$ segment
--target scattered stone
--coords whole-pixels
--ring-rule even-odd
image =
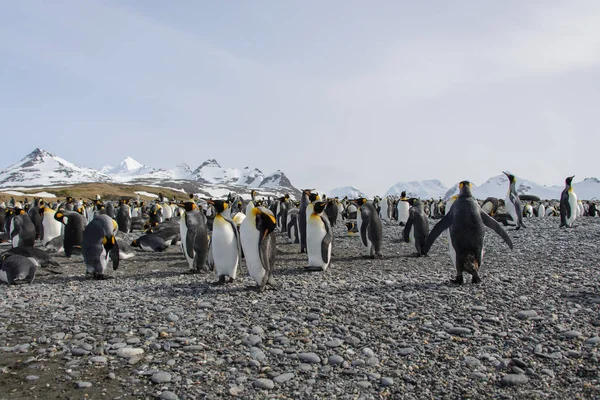
[[[519,374],[509,374],[504,376],[501,380],[501,384],[505,386],[517,386],[522,385],[528,382],[529,378],[525,375]]]
[[[320,363],[321,359],[317,354],[313,353],[300,353],[298,356],[299,360],[308,363]]]
[[[157,384],[170,382],[172,378],[171,374],[167,372],[158,372],[154,374],[153,374],[151,378],[152,382]]]
[[[270,390],[274,388],[274,382],[270,379],[261,378],[254,381],[253,385],[257,388],[266,390]]]

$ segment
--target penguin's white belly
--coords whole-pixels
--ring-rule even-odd
[[[0,281],[7,283],[9,283],[8,281],[7,274],[5,270],[0,270]]]
[[[576,192],[571,191],[570,193],[569,191],[569,196],[568,200],[571,211],[571,213],[570,217],[567,216],[566,222],[569,227],[571,226],[576,217],[578,206],[577,201],[577,197],[575,193]]]
[[[493,204],[491,202],[487,202],[482,206],[482,210],[487,214],[490,215],[493,209]]]
[[[260,257],[258,244],[260,232],[249,223],[243,223],[240,228],[241,239],[241,243],[245,258],[249,274],[257,283],[262,284],[266,273],[266,271],[263,267]]]
[[[382,220],[389,221],[388,210],[388,205],[386,201],[384,201],[381,206],[380,216]]]
[[[54,219],[54,213],[45,213],[42,220],[43,232],[42,244],[45,246],[53,239],[61,235],[62,233],[62,224]]]
[[[414,230],[414,225],[412,225],[409,234],[409,240],[412,242],[410,243],[415,243]]]
[[[191,270],[193,267],[193,257],[189,257],[187,251],[187,233],[188,229],[186,224],[185,213],[182,214],[180,221],[180,233],[182,250],[190,268]]]
[[[126,260],[131,258],[135,256],[135,252],[129,253],[123,252],[119,252],[119,259],[122,260]]]
[[[100,273],[103,275],[106,273],[108,265],[109,259],[109,255],[106,251],[104,247],[102,247],[102,251],[100,255],[100,261],[101,269]]]
[[[516,225],[518,220],[517,214],[514,203],[512,203],[509,196],[508,195],[505,199],[505,207],[512,219],[512,221],[508,221],[506,222],[510,225]]]
[[[170,205],[164,205],[163,208],[163,215],[165,219],[169,219],[172,218],[172,213],[173,211]]]
[[[397,209],[398,209],[398,222],[401,223],[399,222],[406,224],[407,221],[409,216],[409,205],[407,202],[403,201],[399,201]]]
[[[152,247],[141,244],[140,247],[143,251],[152,252],[155,250]]]
[[[449,254],[450,260],[451,258],[452,265],[456,267],[456,251],[453,246],[451,236],[449,228],[447,231],[447,236],[448,240]]]
[[[327,268],[328,263],[323,261],[322,256],[322,242],[327,232],[324,224],[319,216],[312,215],[307,223],[307,244],[308,260],[309,266],[314,267]],[[330,259],[331,251],[331,244],[328,251],[328,259]]]
[[[214,223],[212,241],[211,240],[212,254],[216,273],[218,277],[226,275],[235,280],[236,277],[239,259],[238,255],[236,237],[231,225],[221,217],[217,216]]]
[[[582,203],[578,203],[578,212],[577,216],[578,218],[583,216],[584,214],[584,207]]]
[[[550,207],[546,209],[545,214],[546,218],[548,216],[554,215],[553,214],[555,211],[554,207]]]
[[[336,222],[342,222],[343,218],[342,216],[343,210],[343,208],[338,205],[337,206],[338,211],[337,218]]]
[[[546,210],[544,205],[540,205],[538,208],[538,218],[542,218],[545,217]]]

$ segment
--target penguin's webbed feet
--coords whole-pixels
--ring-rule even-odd
[[[454,284],[461,285],[464,283],[464,279],[462,275],[457,275],[455,279],[451,279],[450,282]]]
[[[478,275],[477,276],[476,274],[472,276],[472,284],[477,284],[481,283],[481,280]]]

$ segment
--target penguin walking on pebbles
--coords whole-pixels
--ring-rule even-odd
[[[571,228],[573,223],[576,218],[577,210],[577,196],[574,191],[572,185],[573,176],[566,178],[565,183],[565,187],[561,194],[560,205],[560,227],[566,227]]]
[[[38,265],[37,261],[33,258],[15,254],[5,254],[2,255],[0,263],[0,281],[1,281],[10,285],[22,283],[33,283]]]
[[[485,213],[473,197],[471,191],[471,183],[463,180],[459,185],[460,192],[458,197],[454,202],[446,215],[434,226],[425,243],[422,253],[426,255],[437,237],[446,229],[450,229],[452,244],[456,254],[456,266],[457,274],[452,283],[460,284],[464,283],[463,272],[471,273],[472,277],[472,283],[480,283],[480,279],[478,273],[483,261],[485,229],[486,226],[498,234],[512,250],[513,246],[510,238],[498,222]]]
[[[330,222],[328,217],[323,215],[327,202],[316,202],[313,206],[313,210],[307,221],[307,242],[308,264],[308,269],[314,270],[325,271],[331,264],[331,258],[333,238],[333,234]]]
[[[276,245],[276,238],[274,232],[276,228],[276,220],[274,214],[269,210],[263,207],[253,207],[240,227],[240,235],[242,248],[244,253],[249,274],[254,279],[257,284],[257,290],[262,291],[265,289],[267,284],[274,286],[274,276],[273,278]]]
[[[417,256],[423,255],[423,247],[429,233],[429,225],[427,216],[425,214],[422,202],[418,199],[415,199],[409,213],[409,217],[404,228],[403,236],[406,243],[413,241],[417,252]]]
[[[90,275],[96,279],[105,279],[109,260],[112,260],[112,266],[114,270],[118,269],[119,263],[119,249],[115,237],[116,232],[118,228],[117,223],[111,218],[104,214],[99,214],[87,225],[84,231],[83,238],[82,251],[86,268],[86,275]]]
[[[220,285],[225,284],[228,277],[230,283],[236,279],[238,266],[241,259],[241,248],[238,231],[236,223],[225,214],[228,207],[228,203],[222,200],[210,200],[209,203],[213,205],[217,213],[214,220],[211,240],[209,252],[213,263],[218,280],[215,284]]]
[[[406,197],[406,191],[401,192],[401,198],[398,200],[397,205],[397,218],[400,226],[404,226],[406,223],[409,217],[409,212],[410,206],[407,198]]]

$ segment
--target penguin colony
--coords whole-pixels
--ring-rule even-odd
[[[64,252],[65,256],[82,255],[86,276],[97,279],[108,278],[110,269],[118,269],[120,261],[133,257],[136,251],[161,252],[174,245],[180,245],[183,257],[187,260],[190,274],[214,272],[216,278],[215,285],[222,285],[237,279],[239,266],[244,262],[259,291],[276,286],[275,277],[276,232],[282,233],[307,256],[306,270],[325,271],[332,266],[333,235],[332,226],[345,222],[349,236],[358,236],[368,258],[381,258],[382,223],[396,223],[403,227],[402,240],[414,244],[417,256],[425,256],[439,235],[447,231],[450,261],[457,270],[453,283],[463,284],[465,272],[472,276],[472,283],[480,283],[479,271],[483,262],[485,229],[489,228],[501,237],[511,250],[514,244],[501,225],[525,229],[524,218],[543,218],[560,215],[560,227],[571,228],[577,217],[600,215],[595,203],[579,201],[571,185],[574,177],[568,177],[559,202],[542,201],[534,196],[518,196],[515,175],[505,172],[508,179],[507,194],[503,201],[492,197],[480,203],[471,194],[471,183],[464,181],[459,184],[459,193],[447,201],[410,198],[404,192],[398,197],[343,199],[324,197],[310,189],[303,190],[300,201],[296,202],[288,195],[278,198],[258,199],[256,190],[251,192],[249,201],[230,193],[226,199],[204,199],[191,195],[186,200],[167,199],[160,194],[158,199],[147,204],[138,200],[103,201],[98,195],[93,201],[76,200],[71,197],[60,203],[49,204],[40,199],[32,201],[0,203],[0,241],[9,242],[12,248],[0,255],[0,281],[10,284],[34,282],[37,267],[49,268],[59,266],[50,256],[51,252]],[[121,236],[136,230],[143,231],[142,235],[128,244]],[[430,232],[429,218],[440,219]],[[40,244],[46,251],[34,246]]]

